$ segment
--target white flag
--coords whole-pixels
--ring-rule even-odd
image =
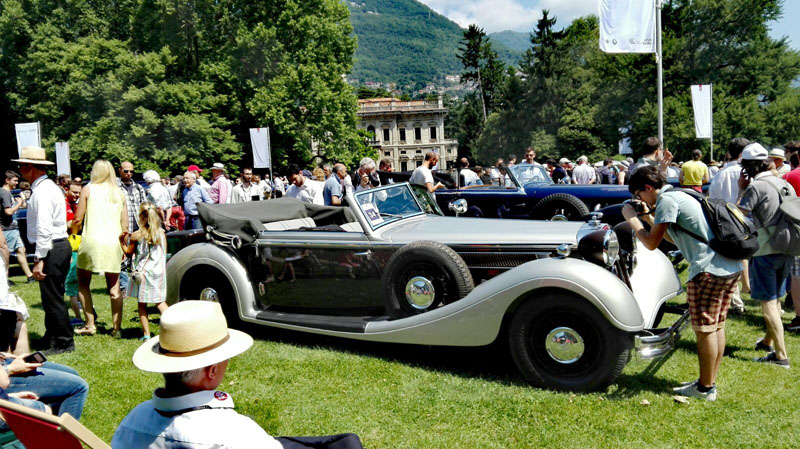
[[[599,0],[600,34],[600,50],[609,53],[656,53],[656,11],[655,0]]]
[[[28,146],[34,146],[41,147],[40,126],[38,121],[33,123],[23,123],[15,124],[15,128],[18,147],[18,155],[21,151],[21,148]]]
[[[691,85],[691,92],[692,100],[695,122],[696,138],[701,139],[711,139],[713,135],[712,95],[712,85]]]
[[[254,161],[253,168],[271,168],[271,162],[270,143],[269,134],[269,127],[265,128],[251,128],[250,133],[251,143],[253,151],[253,157]]]
[[[57,174],[67,174],[71,176],[71,172],[69,152],[69,142],[56,142],[55,147],[56,152]]]

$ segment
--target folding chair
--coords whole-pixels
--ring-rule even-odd
[[[49,449],[53,448],[66,449],[83,449],[84,445],[92,449],[110,449],[110,447],[70,415],[54,416],[0,399],[0,414],[23,445],[28,449]]]

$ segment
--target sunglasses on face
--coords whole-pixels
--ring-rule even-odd
[[[134,173],[134,170],[130,169],[132,170],[124,170],[123,168],[122,172],[125,173],[132,173],[130,174]]]

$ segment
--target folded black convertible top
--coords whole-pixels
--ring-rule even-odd
[[[314,205],[301,202],[293,198],[281,198],[271,200],[250,202],[237,204],[225,204],[219,205],[202,203],[198,204],[198,213],[204,229],[209,225],[213,226],[215,230],[227,234],[239,236],[244,244],[252,243],[258,236],[259,231],[264,230],[264,223],[311,217],[318,226],[339,225],[357,221],[356,217],[348,207]]]

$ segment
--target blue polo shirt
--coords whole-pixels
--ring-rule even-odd
[[[333,174],[325,181],[323,189],[323,194],[324,204],[328,206],[332,205],[332,197],[335,196],[341,199],[343,196],[343,191],[342,184],[340,178],[335,174]]]
[[[183,194],[184,196],[184,210],[185,214],[195,216],[198,214],[197,207],[197,203],[213,203],[207,192],[196,183],[190,188],[184,188]]]

